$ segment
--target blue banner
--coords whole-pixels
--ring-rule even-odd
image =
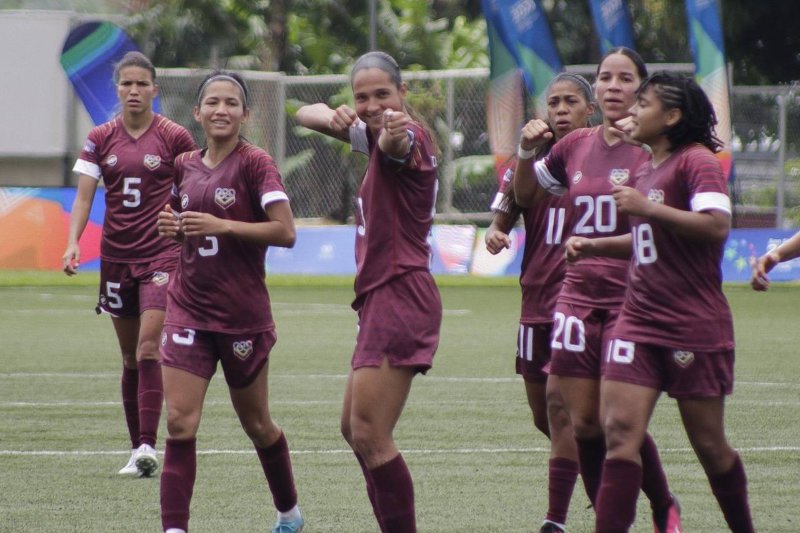
[[[714,108],[718,122],[715,132],[725,145],[722,151],[718,152],[717,156],[729,180],[733,179],[733,164],[731,142],[730,98],[725,60],[723,34],[719,8],[717,0],[686,0],[686,7],[690,46],[695,64],[695,77],[698,83],[705,91]]]
[[[522,71],[529,94],[538,99],[542,96],[547,85],[554,76],[563,69],[561,60],[553,39],[545,12],[538,0],[482,0],[482,5],[487,24],[494,32],[514,58]]]
[[[627,6],[626,0],[590,0],[590,5],[595,28],[600,44],[602,55],[614,47],[624,46],[635,49],[631,18]]]

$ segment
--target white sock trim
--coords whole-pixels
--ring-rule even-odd
[[[277,516],[279,521],[284,521],[284,522],[296,520],[302,517],[298,506],[296,504],[293,508],[286,512],[277,511]]]

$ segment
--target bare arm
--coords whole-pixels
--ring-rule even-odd
[[[585,258],[596,256],[607,257],[622,259],[629,259],[632,254],[632,242],[631,233],[610,237],[604,237],[591,239],[584,237],[571,236],[565,243],[565,257],[568,263],[573,263]]]
[[[343,105],[334,110],[324,103],[317,103],[304,106],[297,111],[295,118],[300,125],[346,142],[350,141],[349,132],[350,126],[358,119],[356,113],[349,106]]]
[[[697,242],[720,243],[727,239],[730,228],[730,215],[724,211],[715,209],[698,212],[682,210],[659,203],[651,201],[640,192],[630,187],[615,186],[612,192],[619,212],[624,214],[642,216],[658,222],[662,226],[678,235]]]
[[[776,266],[780,263],[800,257],[800,232],[798,232],[772,250],[751,262],[752,270],[751,285],[754,290],[761,291],[767,291],[770,282],[767,274]]]
[[[553,133],[545,122],[539,119],[535,119],[530,121],[522,128],[516,168],[513,180],[514,193],[517,203],[522,207],[529,207],[539,202],[547,193],[539,184],[533,168],[533,155],[532,151],[544,145],[553,138]]]
[[[390,157],[397,159],[403,159],[408,155],[411,146],[407,130],[410,119],[407,114],[399,111],[393,111],[387,109],[384,113],[384,127],[381,131],[378,141],[378,145],[381,151]]]
[[[98,180],[90,176],[82,174],[79,178],[78,186],[75,198],[73,202],[68,235],[67,246],[62,257],[63,267],[64,272],[69,276],[76,275],[80,262],[80,251],[79,240],[87,224],[95,194],[98,186]]]
[[[246,222],[233,220],[221,219],[210,214],[193,211],[183,212],[180,217],[180,228],[185,236],[231,236],[241,240],[260,244],[290,248],[294,246],[296,238],[296,233],[291,208],[288,201],[276,201],[268,204],[265,209],[269,220],[265,222]]]

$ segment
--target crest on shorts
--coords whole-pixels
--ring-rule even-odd
[[[253,353],[253,340],[248,340],[246,341],[235,341],[233,344],[233,351],[236,356],[243,360],[245,359]]]
[[[113,154],[112,154],[107,157],[105,161],[106,165],[111,166],[115,166],[118,160],[117,156]]]
[[[673,353],[673,358],[678,365],[685,368],[692,364],[695,357],[693,352],[680,350],[674,350]]]
[[[653,202],[661,204],[664,204],[665,199],[664,191],[659,189],[651,189],[648,193],[648,199]]]
[[[610,182],[615,185],[623,185],[628,181],[629,177],[629,169],[613,169],[610,171],[609,178]]]
[[[215,202],[224,209],[226,209],[235,203],[236,197],[236,193],[234,189],[228,188],[217,188],[215,192]]]
[[[160,271],[154,273],[151,279],[152,282],[158,286],[162,286],[169,282],[169,273],[167,272]]]
[[[573,176],[572,178],[572,182],[573,184],[577,184],[582,178],[582,173],[581,171],[577,171]]]
[[[181,205],[182,209],[186,209],[187,208],[189,203],[189,199],[187,194],[183,194],[181,197]]]
[[[161,339],[161,344],[162,346],[166,346],[167,342],[167,334],[166,332],[162,332]]]
[[[161,162],[160,156],[156,155],[149,154],[145,154],[143,160],[145,166],[152,171],[156,170],[160,166]]]

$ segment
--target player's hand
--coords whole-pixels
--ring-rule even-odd
[[[180,225],[182,233],[189,237],[221,235],[227,233],[229,229],[228,221],[206,213],[190,211],[181,212]]]
[[[522,127],[520,141],[520,147],[524,150],[531,150],[545,144],[551,140],[554,134],[547,123],[540,119],[533,119]]]
[[[764,291],[768,290],[770,281],[767,273],[773,269],[780,261],[778,255],[773,252],[769,252],[756,259],[752,257],[750,263],[752,270],[751,281],[750,283],[752,288],[757,291]]]
[[[62,257],[63,269],[66,275],[73,276],[77,274],[80,263],[80,246],[76,243],[70,243],[67,247]]]
[[[181,240],[182,236],[180,222],[180,215],[172,210],[168,203],[163,210],[158,214],[157,223],[158,232],[160,236],[177,240]]]
[[[593,256],[594,244],[591,239],[583,237],[571,236],[566,242],[564,246],[565,250],[565,258],[568,263],[574,263],[582,259]]]
[[[612,195],[615,201],[618,212],[629,215],[644,216],[649,216],[649,211],[652,206],[650,200],[637,190],[630,187],[617,185],[612,188]]]
[[[334,114],[329,123],[329,128],[334,132],[338,133],[348,131],[353,124],[359,120],[355,111],[347,105],[342,105],[334,110]]]
[[[609,132],[613,135],[619,138],[625,142],[637,146],[642,146],[641,142],[632,138],[631,134],[634,128],[633,119],[632,115],[616,121],[613,125],[609,127]]]
[[[387,136],[389,141],[396,142],[407,138],[407,129],[410,119],[403,111],[394,111],[390,109],[385,109],[383,115],[383,129]]]
[[[498,230],[488,230],[485,236],[485,243],[488,251],[494,256],[504,249],[509,249],[511,245],[511,240],[508,234]]]

